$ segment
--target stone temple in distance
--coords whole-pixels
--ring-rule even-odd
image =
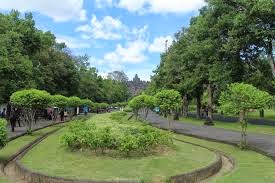
[[[127,84],[127,85],[132,96],[136,96],[140,94],[142,91],[146,89],[149,83],[148,81],[143,81],[139,78],[137,74],[136,74],[132,81],[128,81]]]

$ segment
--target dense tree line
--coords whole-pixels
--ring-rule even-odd
[[[191,19],[189,27],[183,29],[175,34],[175,40],[167,52],[161,55],[161,62],[156,70],[149,87],[146,93],[153,94],[162,89],[174,89],[180,92],[183,102],[183,106],[181,111],[186,117],[188,110],[188,105],[192,99],[197,104],[197,117],[201,118],[201,108],[204,102],[207,107],[209,119],[212,121],[214,106],[218,104],[218,99],[221,92],[225,90],[228,84],[238,82],[242,82],[254,85],[254,86],[271,94],[275,95],[275,63],[274,58],[275,22],[275,6],[273,0],[232,0],[228,1],[218,0],[207,0],[208,5],[201,9],[198,16]]]
[[[19,90],[29,88],[34,88],[47,91],[52,94],[58,94],[66,96],[77,96],[90,99],[95,102],[103,102],[112,103],[124,101],[128,98],[128,91],[125,83],[111,79],[105,79],[98,75],[96,68],[90,68],[88,60],[88,56],[74,56],[64,43],[57,43],[55,37],[51,32],[47,32],[37,29],[31,13],[27,13],[23,18],[18,11],[11,11],[11,14],[0,14],[0,103],[7,102],[12,93]]]

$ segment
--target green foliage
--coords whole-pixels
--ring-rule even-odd
[[[138,113],[138,111],[141,109],[146,109],[148,114],[148,110],[151,109],[153,109],[155,105],[155,97],[144,94],[137,96],[132,99],[128,104],[129,106],[133,111],[137,119]]]
[[[120,123],[113,122],[115,123],[111,126],[99,126],[92,123],[90,124],[84,121],[85,122],[74,121],[76,122],[69,126],[68,131],[63,135],[62,140],[63,144],[73,150],[84,149],[88,149],[92,150],[96,152],[104,153],[112,151],[119,153],[119,155],[124,155],[128,156],[132,153],[140,153],[145,154],[152,151],[156,148],[160,146],[168,146],[172,144],[172,138],[170,134],[166,132],[159,130],[149,126],[130,126],[116,125]],[[121,116],[125,116],[125,113],[115,113],[111,118],[119,122]]]
[[[115,112],[111,113],[110,118],[114,120],[118,121],[122,120],[126,115],[127,117],[127,112],[123,111],[125,112]]]
[[[68,106],[71,107],[80,107],[82,104],[82,102],[80,98],[78,97],[72,96],[74,97],[69,97],[68,100]]]
[[[242,135],[240,144],[239,144],[241,149],[242,149],[246,148],[247,144],[246,134],[247,126],[247,121],[246,116],[249,111],[250,110],[259,109],[263,109],[268,106],[271,105],[273,98],[266,92],[262,91],[251,85],[242,83],[234,83],[229,85],[227,91],[223,92],[220,97],[219,101],[221,105],[220,107],[225,113],[236,114],[240,114],[240,121],[242,129]]]
[[[155,95],[156,106],[157,105],[163,113],[170,114],[174,112],[181,107],[181,101],[182,101],[180,93],[174,90],[163,90],[159,92]]]
[[[8,140],[8,135],[7,124],[6,120],[2,119],[0,119],[0,145],[1,149],[3,147],[7,144]]]
[[[112,103],[124,101],[129,97],[129,92],[125,82],[108,79],[103,79],[98,73],[96,68],[90,67],[88,62],[89,58],[87,55],[81,56],[73,56],[64,43],[57,43],[56,36],[49,32],[44,32],[36,27],[31,13],[22,15],[17,11],[12,10],[9,14],[0,13],[0,58],[1,62],[0,67],[0,103],[8,102],[11,94],[22,89],[34,88],[47,91],[52,94],[58,94],[66,96],[78,96],[85,99],[88,98],[98,102],[105,102]]]
[[[129,102],[128,106],[129,104],[129,108],[130,106],[134,111],[138,111],[138,110],[145,107],[144,102],[145,96],[147,95],[142,94],[144,95],[140,95],[135,97],[130,101]]]
[[[13,93],[10,98],[10,101],[12,105],[26,109],[32,110],[41,109],[45,108],[46,107],[50,104],[51,100],[51,95],[47,92],[34,89],[30,89],[28,90],[24,90]]]
[[[248,112],[249,110],[258,109],[263,109],[271,104],[272,100],[273,100],[271,96],[266,92],[262,91],[251,85],[242,83],[233,83],[228,86],[228,90],[222,93],[219,101],[221,105],[220,107],[222,111],[227,112],[225,113],[233,114],[240,113],[241,110]]]
[[[93,106],[93,102],[91,100],[87,99],[82,99],[81,101],[81,105],[91,107]]]
[[[125,107],[123,111],[126,112],[133,112],[133,109],[127,106],[128,107]]]
[[[64,96],[60,95],[53,95],[51,98],[51,105],[56,107],[63,108],[64,108],[68,106],[68,98]]]

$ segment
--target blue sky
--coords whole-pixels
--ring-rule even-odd
[[[45,31],[50,31],[55,34],[58,42],[65,42],[74,54],[81,55],[86,54],[90,56],[90,65],[96,67],[101,75],[106,76],[107,73],[116,70],[123,70],[131,80],[136,73],[144,80],[149,80],[153,70],[156,68],[160,60],[160,54],[165,50],[165,40],[168,40],[168,45],[172,42],[174,33],[184,27],[188,26],[190,18],[198,14],[198,9],[205,4],[203,0],[43,0],[0,0],[0,11],[5,13],[15,8],[21,12],[33,12],[37,27]]]

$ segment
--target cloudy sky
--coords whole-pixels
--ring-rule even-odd
[[[49,30],[55,34],[59,42],[65,42],[74,54],[81,55],[86,54],[90,56],[90,63],[97,68],[100,74],[104,75],[110,71],[119,70],[124,70],[131,79],[137,73],[143,80],[149,80],[152,72],[160,62],[160,55],[165,49],[165,40],[168,40],[168,44],[172,42],[174,33],[181,29],[181,27],[188,26],[190,18],[198,14],[198,9],[205,4],[203,0],[0,0],[0,12],[6,13],[15,8],[21,12],[33,12],[37,27],[45,31]]]

